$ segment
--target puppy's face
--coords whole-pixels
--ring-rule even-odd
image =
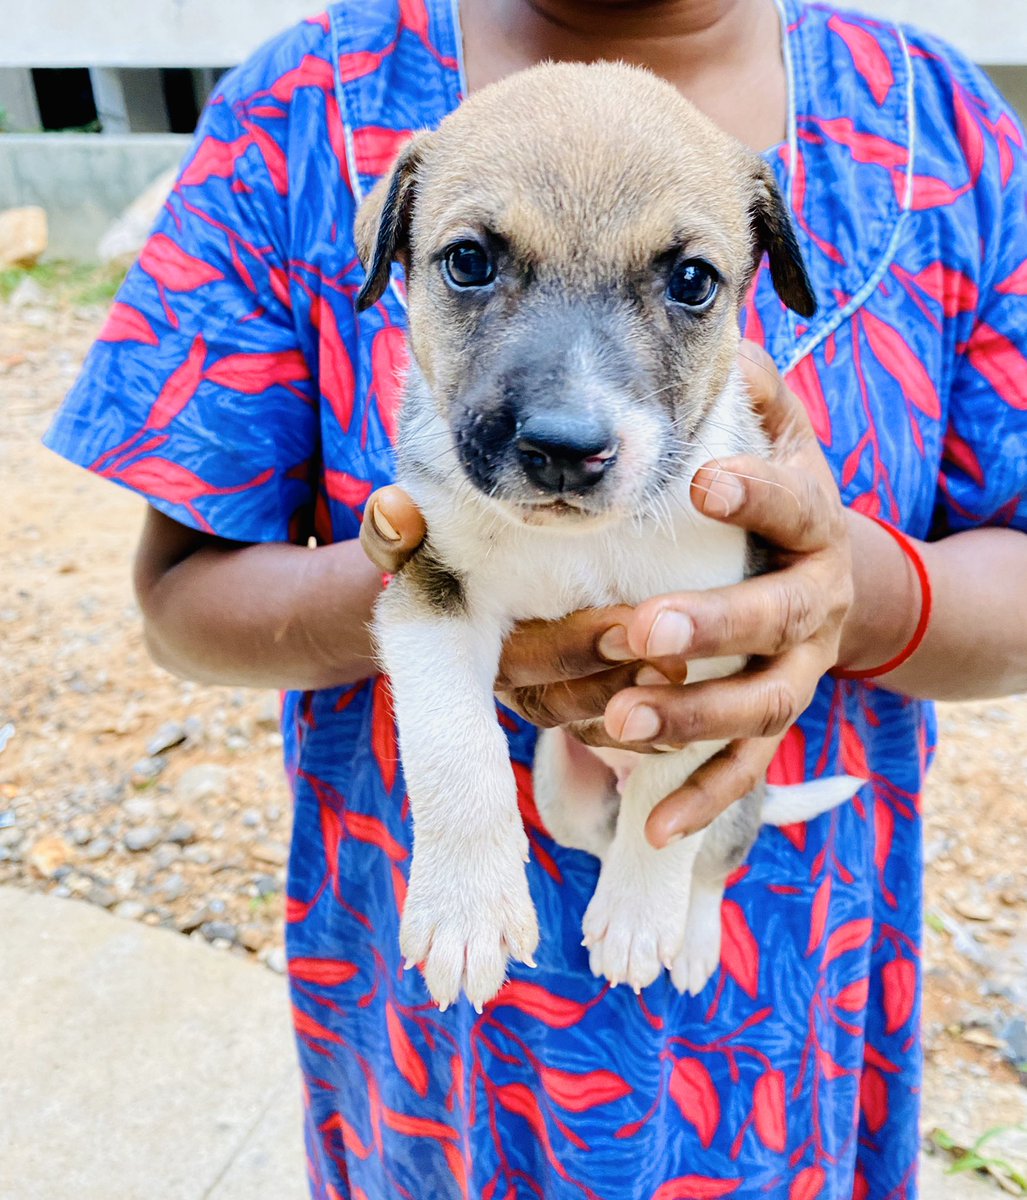
[[[649,511],[664,487],[701,453],[702,422],[726,385],[738,345],[738,312],[761,254],[768,251],[776,287],[789,306],[809,316],[816,307],[783,203],[767,165],[716,129],[667,84],[636,68],[606,65],[546,65],[516,75],[472,97],[434,132],[415,137],[360,212],[356,234],[368,276],[357,307],[370,305],[387,286],[390,262],[398,256],[407,267],[411,347],[469,480],[509,514],[530,524],[588,522]]]

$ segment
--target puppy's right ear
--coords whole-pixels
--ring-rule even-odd
[[[427,135],[421,134],[408,141],[396,158],[389,172],[378,182],[359,209],[355,224],[356,247],[366,273],[365,281],[356,297],[356,309],[360,313],[379,300],[388,285],[392,263],[409,249],[409,228],[416,188],[417,172],[421,163]]]

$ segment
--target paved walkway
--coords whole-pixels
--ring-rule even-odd
[[[303,1200],[305,1189],[299,1093],[284,981],[266,969],[217,952],[174,933],[123,920],[84,903],[0,888],[0,1196],[7,1200],[50,1200],[57,1196],[88,1200]]]
[[[306,1194],[301,1144],[299,1090],[284,981],[267,970],[175,934],[120,919],[84,903],[0,888],[0,1196],[5,1200],[50,1200],[57,1196],[86,1200],[304,1200]],[[1001,1193],[987,1183],[966,1175],[946,1176],[944,1159],[925,1160],[921,1200],[997,1200]]]

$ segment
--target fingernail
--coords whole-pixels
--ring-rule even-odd
[[[660,718],[656,711],[648,706],[639,704],[633,707],[629,712],[621,730],[619,740],[626,742],[636,742],[647,741],[656,736],[660,728]]]
[[[372,521],[376,531],[384,538],[388,541],[393,542],[400,540],[401,535],[393,526],[379,509],[376,506],[371,513]]]
[[[704,510],[712,515],[728,516],[739,510],[746,498],[746,489],[736,477],[716,472],[712,481],[707,488],[707,495],[704,499],[703,506]]]
[[[629,647],[626,626],[616,625],[606,631],[600,638],[597,644],[598,651],[603,658],[611,662],[631,661],[635,656]]]
[[[634,682],[638,686],[654,686],[667,685],[672,682],[668,677],[654,667],[647,664],[636,673]]]
[[[658,613],[651,627],[646,646],[646,655],[651,658],[668,657],[682,653],[690,646],[694,632],[694,627],[691,619],[679,612],[664,609]]]

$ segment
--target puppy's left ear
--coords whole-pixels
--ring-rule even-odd
[[[355,300],[356,310],[360,313],[378,301],[388,286],[392,262],[404,255],[409,248],[409,230],[416,190],[417,177],[428,134],[419,134],[409,141],[398,154],[389,171],[376,185],[360,207],[355,224],[356,247],[367,276]]]
[[[772,170],[762,159],[754,156],[751,216],[757,265],[764,252],[768,255],[772,281],[780,298],[790,309],[807,318],[814,316],[818,306],[797,239],[791,217]]]

